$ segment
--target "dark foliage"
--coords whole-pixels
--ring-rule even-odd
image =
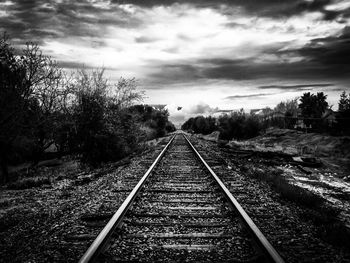
[[[184,130],[190,130],[194,132],[194,133],[209,134],[216,130],[217,130],[216,120],[215,118],[210,116],[208,117],[200,116],[196,116],[198,117],[188,119],[182,126],[181,128]]]
[[[321,119],[321,118],[323,114],[328,108],[328,104],[326,100],[327,96],[322,93],[324,92],[318,92],[316,95],[309,92],[308,93],[304,93],[302,97],[300,98],[300,102],[299,107],[301,110],[302,117],[304,118],[304,123],[309,126],[310,124],[314,130],[321,130],[324,128],[324,124]]]
[[[0,177],[2,182],[9,181],[8,174],[8,165],[31,161],[34,167],[40,161],[48,157],[47,149],[51,147],[55,156],[72,153],[80,157],[82,162],[92,166],[98,166],[103,162],[119,160],[137,149],[140,141],[148,137],[143,135],[142,127],[146,126],[155,131],[152,136],[157,137],[175,130],[174,125],[168,121],[168,110],[155,109],[145,105],[133,106],[135,102],[142,100],[143,94],[136,90],[136,80],[120,78],[117,83],[110,83],[104,76],[104,70],[95,70],[88,73],[84,70],[78,71],[69,76],[64,74],[48,56],[44,56],[37,45],[29,43],[19,57],[9,43],[7,36],[3,35],[0,41],[0,157],[1,170]]]
[[[284,117],[285,124],[285,128],[289,129],[293,129],[297,122],[297,118],[294,116],[293,112],[289,111],[288,110],[285,114],[285,119]]]
[[[168,121],[167,122],[165,128],[166,132],[170,133],[176,131],[176,127],[175,126],[172,122]]]
[[[65,144],[72,148],[70,149],[81,155],[81,161],[92,166],[98,166],[104,162],[120,160],[135,150],[136,150],[141,139],[140,124],[136,115],[130,110],[132,102],[142,99],[141,95],[134,91],[135,83],[133,79],[129,80],[121,78],[116,85],[111,86],[103,76],[104,70],[98,70],[90,73],[81,70],[75,77],[73,92],[75,99],[71,106],[71,115],[73,119],[74,130],[68,130],[68,142]],[[70,127],[65,125],[61,128],[66,129]],[[111,90],[116,90],[115,94],[111,93]]]
[[[252,138],[258,135],[262,128],[262,126],[259,120],[256,116],[252,115],[245,115],[243,111],[239,111],[241,112],[236,112],[230,115],[224,115],[219,117],[218,122],[218,126],[220,133],[219,138],[224,140],[239,139],[237,140],[243,139],[247,139]]]
[[[118,160],[126,156],[135,145],[136,138],[133,138],[131,131],[137,129],[134,127],[125,127],[128,126],[133,126],[125,112],[114,109],[114,114],[111,114],[111,109],[108,105],[108,99],[103,90],[95,90],[91,92],[90,90],[80,91],[74,113],[76,128],[76,148],[82,155],[82,161],[93,166],[98,166],[101,162]],[[114,120],[107,118],[112,116],[118,118]],[[127,120],[128,124],[122,122]]]
[[[35,144],[35,150],[31,151],[34,159],[43,152],[47,145],[46,135],[54,130],[51,119],[54,114],[55,98],[55,94],[49,92],[50,88],[55,86],[60,79],[61,73],[54,62],[48,57],[43,55],[38,46],[29,42],[19,57],[10,45],[7,36],[4,34],[0,40],[0,112],[0,159],[3,181],[7,181],[8,173],[7,168],[9,163],[11,163],[11,156],[20,155],[18,151],[14,152],[14,146],[19,138],[24,136]]]
[[[132,114],[136,115],[138,122],[146,127],[150,128],[155,131],[154,134],[157,138],[163,136],[167,133],[172,132],[176,130],[175,126],[168,120],[169,114],[166,109],[161,109],[157,108],[147,105],[135,105],[131,107],[130,106],[129,110]],[[148,139],[153,139],[151,134],[151,136],[147,136]]]
[[[211,116],[207,117],[199,116],[192,118],[188,119],[182,126],[182,130],[193,131],[194,133],[209,134],[215,131],[220,131],[219,138],[224,140],[237,139],[246,139],[251,138],[257,136],[262,128],[258,118],[252,115],[247,115],[242,111],[228,115],[222,115],[217,119]]]
[[[338,113],[336,117],[336,122],[337,120],[336,127],[338,132],[343,135],[350,135],[350,92],[348,96],[345,91],[340,95],[339,105],[339,109]]]

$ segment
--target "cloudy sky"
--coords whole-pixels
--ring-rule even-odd
[[[68,70],[81,67],[106,67],[109,79],[116,80],[120,77],[137,77],[140,88],[146,91],[145,103],[156,104],[167,104],[174,121],[179,122],[192,114],[212,113],[220,109],[227,109],[272,107],[282,100],[291,99],[308,91],[314,92],[322,91],[328,94],[328,100],[335,110],[341,90],[350,90],[350,0],[219,0],[215,1],[203,0],[112,0],[108,1],[92,0],[45,0],[0,0],[0,31],[7,31],[15,45],[20,45],[30,40],[38,42],[45,53],[57,60],[62,67]],[[177,106],[183,106],[182,111],[177,111]]]

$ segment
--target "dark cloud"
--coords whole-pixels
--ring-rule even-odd
[[[321,87],[327,87],[334,86],[334,84],[330,83],[317,83],[313,84],[308,84],[290,85],[269,85],[259,86],[258,89],[276,89],[286,91],[300,91],[309,90],[310,88]]]
[[[19,33],[19,32],[23,32],[27,27],[27,26],[23,21],[17,20],[11,20],[5,17],[0,17],[0,30],[5,31],[6,31],[9,33],[16,32],[16,31]],[[18,34],[15,35],[19,36],[19,34]]]
[[[337,2],[338,1],[330,0],[315,0],[311,1],[299,1],[299,2],[296,6],[295,13],[302,12],[313,12],[318,11],[322,13],[323,15],[324,20],[333,20],[337,19],[338,22],[343,17],[348,17],[350,9],[349,8],[345,8],[342,10],[328,10],[326,9],[327,5],[329,5]]]
[[[273,46],[265,48],[261,51],[260,58],[265,54],[275,56],[277,59],[267,62],[259,62],[252,58],[236,60],[226,59],[212,59],[202,60],[196,63],[205,67],[201,71],[201,77],[219,79],[234,79],[238,80],[266,78],[270,77],[292,79],[324,79],[347,78],[350,71],[350,27],[345,27],[339,36],[330,36],[323,38],[313,39],[303,47],[297,50],[280,51],[278,48]]]
[[[225,97],[224,99],[229,100],[233,100],[245,98],[257,98],[265,96],[273,95],[275,93],[259,93],[255,94],[239,95],[233,95]]]
[[[309,1],[301,0],[258,0],[219,0],[215,1],[209,0],[151,0],[147,1],[141,0],[112,0],[113,3],[118,4],[131,4],[143,7],[147,7],[150,8],[156,6],[170,6],[176,4],[190,4],[199,7],[208,7],[217,9],[221,9],[225,13],[230,13],[231,11],[226,8],[222,8],[222,4],[229,7],[242,7],[248,12],[260,16],[281,17],[290,16],[306,12],[313,12],[318,11],[324,14],[324,19],[328,20],[332,20],[338,17],[343,11],[330,11],[325,9],[325,7],[333,2],[332,0],[313,0]]]
[[[333,1],[329,0],[315,0],[311,1],[299,0],[230,0],[220,0],[216,1],[206,0],[151,0],[147,1],[141,0],[112,0],[111,4],[106,8],[94,5],[87,0],[69,1],[58,2],[53,0],[48,1],[40,0],[12,0],[13,5],[6,6],[4,11],[10,15],[0,18],[0,31],[7,31],[14,38],[18,38],[35,41],[39,41],[44,37],[48,39],[57,37],[78,36],[102,36],[104,33],[104,26],[113,25],[120,27],[131,28],[142,26],[143,22],[119,6],[121,4],[133,4],[144,8],[162,5],[165,6],[187,3],[199,8],[204,7],[214,8],[228,15],[232,15],[232,10],[235,11],[237,7],[241,7],[249,13],[259,16],[282,17],[308,12],[319,11],[323,13],[325,19],[331,20],[350,15],[350,10],[330,11],[324,8]],[[135,41],[143,44],[148,39],[142,37]],[[245,27],[243,25],[228,23],[227,27],[238,26]]]
[[[256,57],[241,59],[225,59],[221,58],[201,59],[170,64],[159,65],[154,69],[161,69],[150,77],[162,83],[167,83],[176,82],[180,79],[188,81],[194,81],[206,79],[247,80],[272,78],[294,80],[322,80],[326,81],[338,79],[349,79],[348,73],[350,72],[350,27],[345,27],[339,36],[329,36],[312,40],[302,48],[295,50],[280,51],[280,46],[263,47],[261,53]],[[305,90],[314,87],[324,87],[332,86],[332,83],[322,83],[281,86],[280,85],[259,87],[262,89],[267,88],[274,88],[282,90]],[[260,61],[256,59],[265,55],[272,55],[276,59],[267,61]]]
[[[5,12],[9,15],[0,19],[0,31],[6,31],[14,38],[20,38],[24,40],[39,41],[43,36],[47,39],[54,38],[59,36],[63,37],[76,36],[100,36],[104,34],[104,26],[113,25],[120,27],[136,27],[142,25],[142,21],[137,19],[121,8],[113,4],[107,8],[99,7],[90,3],[86,0],[57,2],[53,0],[49,1],[35,0],[14,0],[12,5],[7,6]]]
[[[290,63],[288,62],[278,61],[261,63],[257,62],[250,58],[243,60],[239,60],[215,59],[206,63],[206,68],[202,70],[202,75],[207,78],[220,79],[247,80],[267,78],[276,78],[299,79],[309,79],[314,77],[321,78],[327,78],[333,75],[331,72],[327,72],[327,68],[318,64],[320,63],[302,61]]]
[[[246,7],[249,9],[256,9],[264,7],[269,7],[277,5],[283,5],[287,3],[293,3],[297,2],[298,3],[303,1],[293,0],[283,0],[285,1],[277,0],[258,0],[260,1],[252,0],[215,0],[217,1],[209,0],[147,0],[149,1],[141,0],[112,0],[113,3],[120,4],[131,4],[140,6],[144,7],[163,6],[168,6],[176,4],[192,4],[196,6],[205,7],[214,7],[220,5],[225,5],[229,6],[232,5],[237,6],[237,5]],[[318,0],[315,2],[320,1]]]
[[[330,69],[335,73],[347,75],[350,71],[350,27],[345,27],[341,35],[337,37],[331,36],[329,37],[314,39],[307,45],[298,51],[303,56],[309,59],[310,61],[318,63]]]
[[[326,81],[340,79],[345,79],[349,78],[347,73],[349,66],[348,64],[329,64],[322,63],[315,58],[311,59],[308,57],[297,62],[290,62],[277,59],[275,61],[263,62],[256,62],[254,58],[240,59],[224,59],[220,58],[208,59],[202,59],[184,62],[178,64],[162,65],[158,65],[154,69],[158,71],[150,76],[154,84],[178,83],[179,79],[185,81],[220,80],[253,80],[273,78],[277,79],[298,80],[322,80]],[[260,87],[261,89],[274,88],[282,90],[304,90],[314,87],[326,87],[334,85],[330,83],[317,83],[315,84],[305,84],[285,86],[281,85],[265,86]],[[350,60],[343,62],[349,63]]]
[[[154,69],[158,71],[157,72],[152,74],[149,76],[152,80],[152,84],[165,84],[178,83],[181,78],[182,83],[183,82],[197,80],[201,78],[202,78],[200,74],[200,68],[196,66],[189,63],[188,64],[184,64],[178,63],[180,64],[167,64],[163,65],[161,64],[154,67]],[[155,89],[158,86],[154,86]]]
[[[113,0],[110,2],[117,4],[131,4],[143,7],[148,7],[148,8],[156,6],[170,6],[176,4],[192,4],[196,6],[203,7],[211,7],[216,6],[220,4],[227,4],[227,5],[231,3],[231,1],[227,0],[220,0],[216,1],[206,0],[146,0],[148,1],[142,0]]]

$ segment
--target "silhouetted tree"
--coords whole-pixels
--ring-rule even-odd
[[[243,131],[243,135],[242,138],[236,138],[239,139],[247,139],[252,138],[258,136],[262,128],[262,125],[257,116],[249,115],[249,117],[248,115],[243,123],[243,128],[242,126]]]
[[[192,130],[192,127],[194,122],[194,118],[192,117],[190,118],[182,124],[181,128],[182,130],[186,130],[187,131]]]
[[[342,134],[350,134],[350,92],[348,96],[345,91],[343,91],[340,96],[339,102],[338,105],[338,114],[336,115],[337,125],[337,131],[341,133]]]
[[[237,139],[243,139],[244,137],[244,123],[246,119],[245,114],[243,110],[239,111],[241,112],[235,112],[229,116],[229,115],[220,116],[218,120],[218,126],[220,133],[219,139],[223,139],[230,140],[234,138]]]
[[[168,133],[176,131],[176,127],[175,126],[172,122],[168,121],[167,122],[165,128],[165,129]]]
[[[45,107],[49,107],[48,102],[49,93],[47,90],[49,86],[60,78],[59,71],[52,60],[48,57],[43,55],[38,46],[32,43],[28,43],[20,56],[16,55],[13,48],[10,46],[7,35],[5,33],[0,40],[0,74],[1,78],[0,97],[0,160],[3,178],[4,182],[8,180],[8,173],[7,168],[15,140],[20,136],[24,135],[33,139],[38,145],[44,141],[44,130],[47,126],[48,111],[44,111]],[[42,126],[42,130],[37,128]]]
[[[341,111],[345,111],[350,109],[350,92],[348,96],[345,91],[343,91],[340,96],[339,102],[338,105],[338,109],[341,113]]]
[[[311,124],[313,128],[320,128],[321,124],[322,124],[321,119],[322,115],[328,107],[328,104],[326,100],[327,96],[322,92],[318,92],[316,95],[309,92],[308,93],[304,93],[300,100],[299,108],[301,109],[301,113],[304,118],[304,122],[307,126]]]

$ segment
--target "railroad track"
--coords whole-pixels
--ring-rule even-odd
[[[157,262],[212,262],[285,262],[275,250],[232,195],[199,154],[184,134],[178,132],[169,142],[145,174],[82,257],[80,262]]]

